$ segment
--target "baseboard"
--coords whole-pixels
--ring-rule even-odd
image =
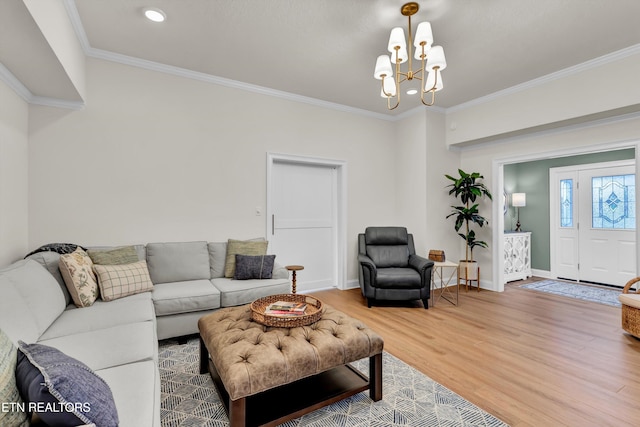
[[[554,279],[556,278],[552,277],[551,272],[549,271],[544,270],[532,269],[532,274],[535,276],[544,278],[549,279]]]

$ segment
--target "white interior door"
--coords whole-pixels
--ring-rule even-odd
[[[608,168],[585,170],[579,172],[580,192],[579,214],[580,264],[580,280],[621,286],[636,276],[635,209],[635,169],[632,165]]]
[[[303,265],[305,270],[297,272],[297,289],[301,291],[337,286],[337,255],[336,251],[337,227],[337,190],[336,167],[332,166],[282,161],[275,161],[272,166],[269,193],[271,212],[269,228],[270,253],[276,254],[276,261],[282,265]]]

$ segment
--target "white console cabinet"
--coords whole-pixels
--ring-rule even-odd
[[[531,232],[504,232],[504,278],[505,282],[517,280],[522,280],[532,276],[531,269]]]

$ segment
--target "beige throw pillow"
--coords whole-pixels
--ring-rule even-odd
[[[59,268],[68,290],[75,305],[79,307],[87,307],[92,305],[98,297],[99,290],[95,275],[92,268],[93,264],[90,258],[84,250],[77,248],[73,253],[61,255],[59,261]]]
[[[268,243],[265,239],[260,241],[256,240],[244,241],[239,240],[229,239],[227,243],[227,247],[225,269],[225,278],[234,278],[235,269],[236,255],[266,255]]]
[[[146,261],[140,261],[135,263],[116,265],[104,265],[94,264],[93,268],[97,276],[100,290],[101,296],[104,301],[110,301],[127,296],[149,291],[153,290],[153,284],[150,277]]]
[[[113,265],[128,264],[138,262],[139,260],[136,250],[132,245],[108,250],[95,250],[89,249],[87,252],[89,256],[94,264],[109,265]]]

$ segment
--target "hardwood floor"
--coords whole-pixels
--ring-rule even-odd
[[[640,341],[621,330],[619,308],[518,288],[520,284],[536,280],[509,283],[503,293],[487,291],[461,291],[459,307],[440,300],[435,307],[424,310],[421,303],[367,307],[359,289],[345,291],[331,290],[313,293],[323,302],[360,319],[385,339],[385,350],[512,426],[640,426]]]

